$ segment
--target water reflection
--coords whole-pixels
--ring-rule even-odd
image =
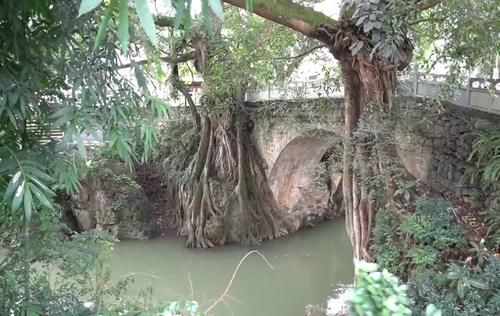
[[[304,231],[291,237],[267,242],[257,248],[275,268],[271,270],[257,254],[249,257],[241,267],[233,283],[229,294],[235,299],[226,300],[229,306],[218,305],[214,314],[221,316],[233,315],[242,316],[266,315],[273,316],[303,316],[306,304],[322,304],[338,283],[350,283],[353,275],[352,254],[350,244],[344,228],[343,219],[334,222],[326,223],[314,229]],[[138,284],[142,286],[153,285],[153,296],[157,301],[184,299],[189,299],[193,290],[194,298],[207,307],[223,292],[235,268],[242,257],[251,249],[236,245],[207,250],[199,249],[185,249],[182,240],[172,239],[157,239],[148,241],[127,241],[119,243],[115,250],[112,262],[113,279],[132,273],[139,273],[136,278]],[[191,291],[190,279],[193,287]]]

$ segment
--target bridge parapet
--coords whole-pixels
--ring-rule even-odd
[[[326,98],[336,98],[343,97],[343,87],[333,87],[327,84],[323,81],[297,81],[284,84],[260,87],[246,94],[246,101],[251,102],[279,100],[288,100]],[[492,113],[500,115],[500,79],[469,78],[464,84],[462,88],[457,91],[454,98],[450,102],[462,107],[471,108],[485,112]],[[397,93],[402,96],[407,96],[424,97],[428,98],[438,96],[444,86],[448,80],[449,76],[447,75],[427,73],[414,73],[413,76],[403,77],[400,82]]]

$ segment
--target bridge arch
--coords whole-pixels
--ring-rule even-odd
[[[321,130],[312,130],[308,134],[295,137],[283,148],[275,162],[269,176],[269,182],[276,200],[283,210],[287,211],[293,223],[293,227],[297,230],[303,227],[313,226],[317,223],[342,212],[342,191],[341,187],[342,171],[342,142],[341,137],[332,132]]]

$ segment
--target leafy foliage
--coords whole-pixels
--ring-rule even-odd
[[[384,211],[377,213],[372,250],[378,263],[390,270],[403,279],[408,281],[410,286],[408,293],[415,303],[410,307],[415,315],[423,314],[428,304],[432,304],[441,310],[443,315],[463,315],[494,314],[498,313],[499,306],[497,301],[499,260],[494,253],[486,248],[487,242],[478,243],[470,242],[472,248],[467,250],[468,243],[465,235],[459,225],[455,223],[450,204],[444,200],[433,198],[422,198],[417,201],[415,212],[400,222],[394,214]]]
[[[369,52],[372,57],[376,54],[384,57],[392,61],[396,64],[406,60],[407,56],[402,56],[399,48],[411,45],[407,39],[409,14],[396,14],[400,10],[411,5],[411,0],[404,4],[400,1],[384,0],[342,0],[342,6],[344,11],[344,15],[353,20],[361,32],[368,35],[369,39],[366,41],[359,40],[349,48],[354,56],[364,47],[370,47]]]
[[[381,273],[377,264],[360,261],[355,263],[356,268],[357,282],[356,287],[350,290],[348,302],[351,308],[352,315],[412,315],[411,307],[411,301],[407,294],[407,285],[401,284],[397,277],[384,268]],[[440,316],[441,312],[432,303],[425,308],[425,316]]]
[[[465,241],[463,231],[454,221],[451,204],[441,199],[420,198],[417,202],[416,208],[416,212],[413,214],[400,225],[399,229],[401,233],[408,234],[414,238],[419,243],[430,246],[439,250],[443,250],[452,247],[456,247],[463,246]]]
[[[491,130],[481,132],[473,143],[473,148],[469,159],[475,162],[475,168],[469,175],[472,182],[478,179],[484,184],[490,186],[495,186],[500,178],[500,129],[495,129]]]
[[[80,1],[66,0],[62,1],[40,0],[27,2],[8,0],[0,13],[0,36],[2,40],[0,51],[0,157],[0,221],[1,227],[0,249],[9,249],[0,264],[1,279],[9,282],[1,285],[7,299],[3,308],[12,308],[16,311],[28,311],[35,305],[43,310],[50,308],[46,304],[55,304],[51,307],[64,308],[63,302],[52,302],[52,293],[39,292],[47,287],[46,276],[30,269],[32,264],[58,265],[62,255],[50,246],[61,242],[56,232],[64,229],[58,225],[58,206],[54,201],[57,191],[72,192],[78,190],[80,177],[85,169],[89,157],[81,135],[83,131],[103,134],[103,148],[113,155],[117,155],[131,165],[137,155],[135,142],[144,143],[142,154],[144,160],[155,145],[155,119],[167,115],[167,104],[139,91],[118,72],[123,63],[118,57],[118,35],[110,31],[104,38],[104,32],[95,28],[94,14],[85,14],[77,19]],[[73,287],[64,285],[63,296],[80,295]],[[80,13],[98,6],[98,0],[80,9]],[[143,132],[132,140],[134,128]],[[99,46],[93,45],[96,32],[100,42]],[[115,22],[107,12],[109,23]],[[72,273],[82,275],[84,269]],[[70,242],[77,248],[77,240]]]

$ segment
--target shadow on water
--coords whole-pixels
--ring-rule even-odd
[[[348,283],[352,281],[353,269],[351,246],[345,231],[343,219],[339,218],[332,222],[324,223],[313,229],[306,230],[292,236],[264,243],[262,246],[254,248],[232,245],[209,250],[184,248],[184,240],[162,238],[146,241],[125,241],[117,244],[112,260],[113,279],[117,279],[131,273],[140,273],[136,277],[136,285],[141,286],[153,285],[153,298],[158,301],[191,299],[190,278],[193,284],[194,298],[206,308],[223,292],[241,258],[250,250],[258,249],[275,268],[269,268],[259,255],[252,255],[243,263],[232,285],[229,294],[238,301],[226,300],[230,305],[219,304],[213,314],[220,316],[234,315],[239,316],[261,315],[266,316],[304,316],[304,307],[309,304],[321,304],[339,283]]]

